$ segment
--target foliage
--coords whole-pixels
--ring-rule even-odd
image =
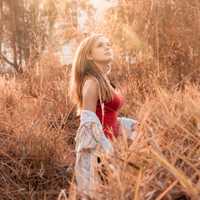
[[[145,59],[146,55],[151,55],[154,60],[154,68],[156,68],[158,76],[162,76],[163,72],[167,74],[168,82],[177,83],[189,77],[192,81],[198,81],[200,72],[199,71],[199,45],[200,37],[198,33],[199,31],[200,23],[198,19],[200,14],[200,5],[198,1],[192,2],[188,0],[181,1],[177,0],[172,1],[168,0],[166,1],[119,1],[121,2],[118,7],[111,8],[107,15],[106,22],[104,26],[105,33],[109,35],[113,39],[113,43],[116,43],[120,52],[128,52],[125,54],[132,56],[140,56],[140,52],[145,57],[141,59]]]

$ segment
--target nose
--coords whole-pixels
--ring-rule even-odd
[[[106,51],[110,49],[108,46],[105,46],[105,49]]]

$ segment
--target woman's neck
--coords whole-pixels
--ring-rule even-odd
[[[97,63],[98,62],[94,63],[97,65],[100,70],[101,68],[101,70],[105,77],[108,77],[106,76],[110,73],[111,69],[110,63],[106,62],[105,64],[105,62],[99,63],[101,62]]]

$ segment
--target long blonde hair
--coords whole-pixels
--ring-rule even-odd
[[[100,93],[101,97],[102,101],[106,101],[111,100],[112,96],[111,89],[108,82],[105,78],[101,69],[91,61],[89,59],[88,61],[88,56],[91,52],[92,47],[99,37],[103,37],[103,35],[101,34],[93,34],[93,35],[86,38],[82,41],[76,51],[72,66],[69,88],[70,96],[72,102],[76,105],[78,110],[80,110],[82,106],[82,89],[84,82],[86,78],[91,77],[96,78],[99,84]]]

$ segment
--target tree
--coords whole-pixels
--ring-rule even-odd
[[[0,23],[1,21],[0,26],[0,56],[2,53],[2,41],[3,33],[2,35],[3,31],[3,22],[2,24],[3,20],[3,1],[0,1]]]
[[[193,79],[197,79],[195,77],[200,64],[198,59],[200,42],[200,20],[199,22],[200,5],[199,1],[195,1],[183,0],[184,1],[175,0],[157,1],[159,0],[149,1],[135,1],[137,0],[130,1],[120,0],[118,6],[113,8],[108,11],[106,20],[108,23],[103,25],[105,30],[106,28],[108,34],[114,39],[122,49],[123,52],[130,52],[138,49],[143,52],[149,49],[152,49],[152,53],[156,66],[157,74],[160,76],[164,70],[167,71],[168,78],[176,80],[178,82],[191,75],[191,70],[193,73]]]
[[[48,1],[30,0],[32,1],[24,0],[1,0],[0,7],[0,23],[4,25],[1,26],[0,41],[0,56],[2,60],[6,63],[14,67],[18,72],[22,71],[22,65],[25,64],[27,65],[30,60],[35,60],[45,48],[48,41],[51,37],[53,26],[57,16],[55,1]],[[2,53],[2,43],[6,48],[6,53]]]

